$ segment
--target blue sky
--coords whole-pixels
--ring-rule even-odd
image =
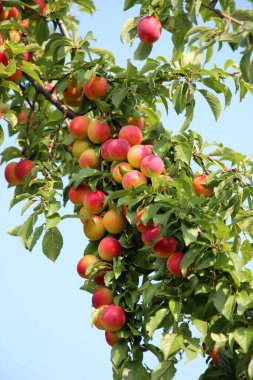
[[[39,244],[31,254],[25,250],[17,239],[6,234],[7,229],[24,221],[20,216],[20,208],[16,207],[9,212],[8,207],[14,190],[8,189],[3,176],[3,166],[0,170],[0,184],[1,188],[0,207],[1,211],[0,234],[1,243],[0,258],[0,295],[1,301],[0,326],[0,380],[43,380],[96,379],[111,380],[110,348],[104,340],[103,332],[90,327],[91,296],[79,290],[82,281],[76,272],[76,265],[87,243],[82,231],[80,221],[73,219],[64,220],[60,226],[64,239],[64,247],[61,255],[54,265],[43,254]],[[252,152],[253,132],[251,126],[251,117],[252,99],[249,95],[241,104],[237,94],[233,99],[231,107],[225,110],[217,123],[215,121],[209,109],[201,99],[197,106],[196,115],[191,128],[201,133],[205,140],[210,141],[216,140],[248,155]],[[95,16],[81,15],[76,10],[72,10],[80,19],[80,32],[83,36],[92,29],[97,39],[96,46],[106,47],[114,52],[118,64],[124,66],[127,59],[133,57],[134,47],[120,44],[119,35],[124,21],[137,13],[137,9],[122,13],[123,1],[111,0],[109,4],[101,0],[97,0],[96,5],[99,10]],[[185,366],[181,364],[175,379],[197,379],[204,367],[204,362],[201,358]],[[168,32],[163,32],[160,40],[155,45],[152,56],[163,55],[168,58],[172,49]],[[171,110],[168,116],[162,115],[164,125],[176,133],[182,120]],[[228,58],[239,59],[229,50],[215,54],[215,60],[221,64]],[[66,213],[73,212],[70,204],[66,209]],[[240,1],[241,8],[246,5],[247,1]]]

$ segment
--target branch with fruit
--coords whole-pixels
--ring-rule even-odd
[[[140,14],[129,23],[122,36],[141,39],[134,58],[143,59],[148,58],[154,42],[158,44],[162,32],[170,31],[174,45],[172,60],[151,58],[138,70],[130,60],[125,68],[118,67],[111,52],[92,46],[92,35],[71,40],[72,31],[76,28],[76,20],[68,15],[66,1],[56,2],[36,0],[13,7],[0,0],[0,19],[11,27],[3,28],[0,53],[1,71],[0,75],[1,115],[8,124],[10,136],[16,135],[16,146],[8,146],[2,153],[2,163],[6,162],[5,179],[14,190],[12,206],[26,199],[23,211],[33,208],[26,222],[8,232],[19,237],[30,252],[41,237],[43,253],[52,261],[56,260],[64,243],[58,224],[68,217],[78,219],[88,243],[77,264],[77,272],[84,281],[82,289],[92,294],[92,322],[99,330],[104,330],[107,343],[112,346],[112,366],[115,380],[130,379],[137,375],[147,379],[172,378],[183,352],[189,361],[199,354],[208,356],[209,364],[203,379],[211,378],[215,375],[232,379],[230,368],[236,367],[237,375],[250,370],[252,345],[252,275],[246,266],[252,256],[252,192],[246,181],[251,182],[252,161],[229,148],[219,146],[206,144],[200,135],[189,128],[193,118],[197,93],[202,94],[216,120],[222,111],[218,95],[223,93],[226,107],[230,102],[232,94],[225,80],[231,76],[227,70],[239,66],[230,60],[223,68],[206,68],[201,62],[212,58],[214,42],[234,44],[240,50],[241,34],[247,39],[247,25],[242,24],[239,33],[229,33],[218,18],[215,29],[193,23],[213,20],[218,12],[205,12],[194,2],[156,2],[146,1],[140,5]],[[161,101],[167,111],[170,103],[178,114],[186,114],[180,133],[174,134],[162,126],[159,109]],[[248,60],[244,58],[237,76],[231,75],[242,97],[253,91],[248,75]],[[160,363],[153,369],[144,363],[143,357],[148,350],[155,355]],[[65,204],[69,200],[74,206],[73,214],[61,216],[61,195]],[[162,328],[161,344],[158,348],[152,343],[153,334]],[[92,1],[85,5],[91,14],[95,8]],[[198,329],[201,336],[194,337],[192,324]],[[127,9],[140,1],[124,2]],[[237,23],[237,18],[221,16]],[[244,19],[251,16],[238,12]],[[225,1],[220,1],[221,6],[226,7]],[[212,11],[209,5],[200,4]],[[187,46],[190,54],[183,52]]]

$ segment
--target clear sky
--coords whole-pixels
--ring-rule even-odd
[[[1,212],[0,225],[0,297],[1,301],[0,324],[0,380],[82,380],[95,379],[111,380],[110,348],[104,340],[103,332],[90,327],[91,295],[79,290],[83,280],[76,274],[76,265],[83,253],[87,241],[83,234],[81,223],[74,219],[66,219],[59,225],[64,237],[64,246],[61,255],[54,265],[44,256],[39,245],[30,253],[26,251],[18,240],[5,233],[7,229],[20,223],[26,219],[20,217],[20,207],[8,211],[8,206],[13,194],[13,189],[8,190],[3,174],[4,166],[0,170],[0,208]],[[252,114],[252,97],[249,96],[240,104],[237,95],[233,98],[232,106],[225,110],[217,124],[208,108],[200,98],[191,128],[201,133],[207,141],[218,141],[248,155],[252,152],[253,131],[251,126]],[[137,9],[122,13],[123,1],[115,0],[108,2],[97,0],[96,5],[99,11],[92,17],[72,10],[80,19],[80,32],[83,36],[91,29],[98,40],[95,45],[108,48],[115,53],[117,64],[125,66],[127,59],[133,57],[134,48],[120,43],[119,34],[124,21],[137,13]],[[196,380],[206,364],[201,358],[186,365],[180,364],[175,380],[189,379]],[[163,32],[160,40],[156,43],[152,56],[163,55],[169,59],[171,50],[170,34]],[[164,125],[176,133],[182,120],[171,110],[168,116],[163,114]],[[228,50],[215,54],[215,61],[223,62],[230,57],[238,61],[238,56]],[[245,7],[248,2],[240,0],[240,7]],[[69,205],[65,211],[70,214],[73,208]],[[6,141],[1,150],[8,145]]]

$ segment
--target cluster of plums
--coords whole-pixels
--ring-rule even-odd
[[[153,146],[142,143],[143,135],[140,126],[131,124],[125,125],[118,131],[101,119],[90,120],[85,116],[78,116],[71,121],[68,132],[75,138],[72,148],[73,154],[78,160],[81,168],[90,168],[99,169],[102,164],[106,167],[110,166],[110,170],[113,181],[129,193],[139,187],[148,184],[152,176],[161,177],[168,181],[174,181],[165,171],[165,166],[163,160],[153,153]],[[127,204],[122,212],[114,208],[107,209],[104,202],[107,195],[102,189],[91,190],[87,184],[83,183],[76,187],[72,186],[69,191],[69,198],[72,203],[79,207],[80,218],[83,224],[84,235],[92,241],[98,241],[98,257],[91,252],[83,256],[78,263],[77,270],[80,276],[86,279],[92,279],[100,288],[94,292],[92,300],[93,306],[99,309],[95,323],[98,328],[106,330],[106,340],[112,345],[118,340],[117,333],[124,325],[126,318],[123,309],[113,303],[113,295],[112,290],[105,286],[104,279],[106,272],[112,269],[112,261],[125,253],[118,238],[125,229],[128,222],[126,218]],[[151,248],[155,256],[166,259],[168,271],[174,276],[178,277],[182,276],[180,264],[184,256],[183,252],[177,251],[177,242],[174,237],[161,235],[161,225],[155,225],[152,220],[144,223],[142,219],[146,211],[144,207],[136,212],[135,227],[140,231],[143,244]],[[200,185],[206,183],[206,174],[194,177],[193,184],[196,194],[210,195],[212,191]]]

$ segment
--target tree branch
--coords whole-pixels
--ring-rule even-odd
[[[234,22],[234,23],[239,25],[242,26],[243,24],[243,22],[239,21],[240,20],[234,18],[229,15],[224,13],[219,9],[213,8],[203,3],[202,2],[201,6],[209,10],[214,13],[216,13],[219,17],[223,19],[223,18],[227,19],[228,23]]]
[[[71,37],[63,21],[57,18],[56,21],[57,24],[60,29],[62,34],[68,39],[71,39]]]
[[[237,172],[236,169],[230,168],[229,168],[226,166],[223,167],[223,172],[229,172],[233,175],[234,179],[238,181],[245,187],[249,186],[248,185],[244,179],[242,177],[241,173]],[[209,172],[204,163],[204,160],[200,157],[199,152],[194,151],[193,154],[194,156],[199,158],[201,162],[201,163],[202,167],[207,175],[209,174]],[[208,155],[206,158],[207,160],[215,164],[216,164],[217,161],[212,157]]]
[[[77,116],[79,114],[72,110],[60,101],[57,97],[57,96],[52,93],[46,89],[37,82],[31,77],[27,74],[23,72],[23,76],[30,82],[37,92],[41,94],[48,100],[58,109],[63,113],[65,117],[72,119]]]

